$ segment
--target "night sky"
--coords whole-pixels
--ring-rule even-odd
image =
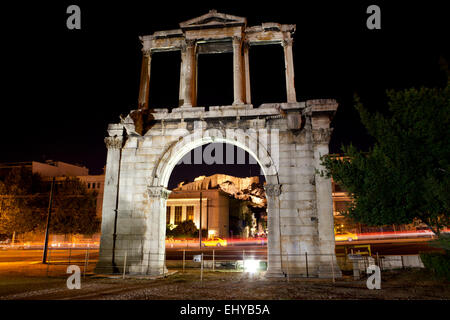
[[[243,5],[244,1],[178,3],[171,1],[120,1],[74,1],[42,2],[24,2],[2,7],[2,94],[1,111],[3,144],[0,155],[0,162],[52,159],[86,165],[94,175],[101,172],[106,160],[106,148],[103,141],[108,123],[119,123],[119,114],[126,114],[137,106],[141,56],[139,37],[159,30],[178,29],[178,23],[204,14],[213,9],[225,13],[246,17],[249,26],[270,22],[298,25],[294,40],[294,60],[297,101],[316,98],[336,98],[340,105],[333,122],[334,131],[330,145],[330,152],[339,152],[340,146],[351,142],[363,149],[369,148],[372,142],[362,126],[353,105],[353,95],[357,93],[365,105],[372,110],[385,111],[385,90],[424,86],[442,86],[446,77],[440,69],[439,57],[443,55],[449,62],[448,39],[448,20],[442,2],[423,1],[419,2],[393,1],[335,1],[331,2],[281,1]],[[250,72],[252,88],[252,101],[255,107],[263,102],[285,102],[284,64],[281,45],[250,48]],[[198,105],[228,105],[232,103],[232,54],[200,56]],[[152,107],[172,107],[178,104],[179,53],[154,54],[152,64],[150,103]],[[176,180],[189,179],[198,175],[221,172],[244,176],[254,175],[258,167],[236,166],[182,168],[175,170]],[[66,7],[75,3],[81,7],[81,30],[67,30],[66,25]],[[381,7],[381,30],[367,30],[366,25],[366,7],[375,3]]]

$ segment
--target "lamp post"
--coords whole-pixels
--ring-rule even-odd
[[[202,215],[202,192],[200,192],[200,201],[199,222],[199,244],[200,250],[202,247]]]
[[[55,181],[55,177],[53,177],[51,186],[49,203],[47,220],[46,227],[45,237],[44,244],[44,248],[42,262],[44,264],[48,263],[47,262],[47,255],[48,245],[49,227],[51,219],[52,202],[53,198],[53,193]]]

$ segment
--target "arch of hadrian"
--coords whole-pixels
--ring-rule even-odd
[[[331,181],[317,174],[316,169],[321,169],[320,157],[328,153],[328,146],[331,133],[330,122],[337,108],[335,100],[312,100],[297,103],[295,89],[292,44],[295,25],[264,23],[259,26],[247,27],[245,18],[219,13],[213,10],[208,13],[180,24],[180,29],[159,32],[141,37],[143,55],[138,109],[133,111],[119,123],[109,124],[105,141],[108,149],[102,218],[100,252],[96,273],[121,272],[126,253],[129,273],[158,275],[165,272],[165,252],[166,202],[170,191],[166,189],[173,168],[186,153],[199,146],[212,142],[221,142],[235,145],[249,152],[259,163],[265,176],[268,205],[268,267],[266,276],[305,275],[305,252],[308,256],[309,274],[321,277],[337,276],[341,274],[336,262],[332,205]],[[249,45],[280,44],[284,49],[287,102],[252,106],[250,98]],[[233,52],[234,100],[233,105],[202,107],[196,105],[196,86],[197,58],[199,54],[218,53]],[[171,109],[149,109],[148,105],[151,59],[153,52],[181,50],[179,107]]]

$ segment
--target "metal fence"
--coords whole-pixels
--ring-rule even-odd
[[[180,249],[175,252],[163,254],[146,253],[141,250],[134,250],[122,249],[115,252],[106,257],[103,252],[104,261],[116,261],[113,267],[110,262],[103,266],[100,262],[96,268],[96,272],[107,275],[121,275],[125,277],[135,274],[150,274],[156,267],[157,273],[165,275],[173,271],[182,272],[199,272],[199,278],[203,279],[203,272],[240,272],[252,274],[270,272],[267,261],[268,256],[265,250],[256,250],[238,249],[228,250],[212,249],[192,250]],[[306,252],[302,254],[291,254],[271,255],[270,260],[277,268],[273,276],[289,279],[294,278],[318,278],[320,264],[320,276],[334,280],[341,276],[340,267],[340,262],[334,254],[311,254]],[[162,267],[161,258],[168,269]]]
[[[98,259],[98,249],[89,247],[81,248],[58,248],[48,247],[46,263],[42,263],[42,257],[43,249],[29,248],[14,249],[14,261],[5,261],[0,264],[0,274],[11,276],[40,277],[44,276],[51,277],[67,276],[67,268],[70,264],[79,266],[81,272],[84,277],[93,271]],[[6,258],[11,249],[3,248]]]
[[[162,268],[158,273],[164,276],[174,271],[196,273],[202,281],[204,272],[240,272],[253,274],[267,272],[267,254],[265,250],[248,250],[244,249],[224,250],[211,249],[193,250],[180,249],[175,252],[160,254],[133,249],[117,250],[105,259],[105,264],[99,263],[99,254],[97,248],[57,248],[49,247],[46,264],[36,260],[29,257],[29,250],[15,250],[23,255],[18,257],[16,262],[7,263],[0,268],[0,272],[7,272],[12,275],[21,275],[54,277],[67,276],[67,266],[76,264],[80,269],[83,277],[93,273],[124,278],[130,276],[145,275],[156,266],[161,265],[161,258],[167,268]],[[345,275],[353,275],[354,279],[361,279],[370,265],[377,265],[382,271],[397,268],[424,267],[418,256],[381,256],[377,254],[367,255],[356,254],[342,255],[336,255],[313,254],[305,252],[300,254],[284,254],[271,256],[270,262],[278,265],[277,270],[282,270],[277,276],[284,277],[288,281],[293,278],[315,278],[320,274],[335,281],[340,275],[340,271]],[[115,264],[110,264],[114,257]]]

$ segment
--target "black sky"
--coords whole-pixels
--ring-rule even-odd
[[[333,123],[335,128],[330,146],[332,152],[338,152],[341,144],[353,143],[362,148],[370,147],[371,139],[366,134],[352,105],[353,93],[359,94],[363,103],[372,110],[384,110],[385,90],[406,88],[413,86],[441,86],[445,78],[438,65],[440,55],[448,58],[448,20],[442,2],[372,1],[310,1],[273,1],[265,4],[240,1],[216,2],[187,2],[180,4],[170,1],[74,1],[22,2],[2,7],[2,72],[1,111],[3,144],[0,155],[0,162],[51,159],[83,164],[90,168],[92,173],[100,172],[106,161],[106,149],[103,141],[108,123],[118,122],[120,114],[125,114],[136,108],[141,57],[139,36],[157,31],[178,28],[178,23],[201,15],[214,8],[221,12],[247,17],[249,26],[270,22],[298,25],[294,40],[294,58],[297,99],[301,101],[314,98],[336,98],[340,105]],[[283,62],[280,48],[255,49],[250,51],[252,98],[254,102],[269,102],[282,101],[284,93]],[[212,105],[231,104],[232,90],[230,56],[202,56],[199,67],[199,102]],[[175,54],[154,58],[152,68],[151,98],[153,105],[170,107],[178,102],[179,57]],[[382,30],[368,30],[366,26],[366,7],[371,4],[378,4],[381,8]],[[66,26],[66,7],[77,3],[81,8],[82,30],[68,30]],[[214,65],[220,76],[212,72]]]

